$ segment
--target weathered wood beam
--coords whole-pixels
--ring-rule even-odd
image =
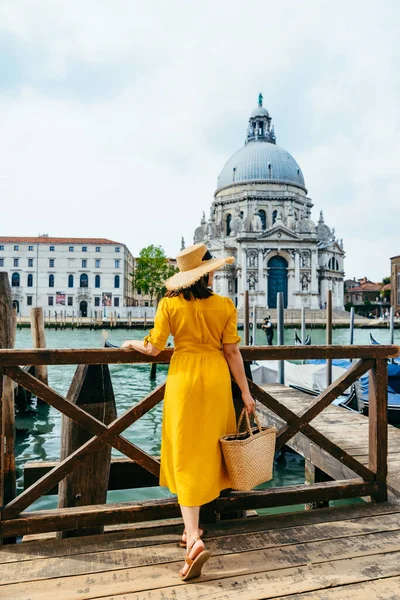
[[[321,502],[332,500],[350,498],[356,498],[375,494],[378,489],[378,484],[375,482],[363,482],[357,478],[351,480],[337,481],[318,483],[311,485],[298,485],[275,488],[270,488],[263,490],[257,490],[250,492],[240,492],[236,491],[232,492],[226,497],[219,497],[216,501],[216,509],[218,513],[224,510],[238,510],[268,508],[278,506],[287,506],[300,503]]]
[[[330,440],[322,433],[309,424],[304,424],[301,429],[301,433],[327,452],[366,481],[371,481],[375,480],[375,476],[372,471],[339,446]],[[266,407],[295,428],[299,426],[300,417],[283,404],[264,390],[252,382],[248,381],[250,390],[253,396]],[[277,439],[276,450],[280,449],[284,444],[280,438]]]
[[[388,372],[387,361],[383,360],[376,360],[376,366],[370,372],[369,399],[369,467],[376,475],[376,479],[379,486],[378,494],[373,497],[377,501],[387,501],[387,469],[388,438],[387,399]]]
[[[110,468],[110,473],[108,487],[108,491],[115,490],[132,489],[148,487],[155,487],[159,485],[159,478],[134,461],[127,458],[112,458]],[[24,490],[32,485],[58,465],[58,461],[33,461],[25,463],[24,468]],[[45,493],[48,495],[54,495],[58,493],[58,485]]]
[[[150,363],[154,362],[161,363],[169,363],[173,353],[173,349],[166,349],[156,357],[145,355],[131,349],[118,349],[103,348],[99,349],[47,349],[25,350],[0,350],[0,365],[8,366],[29,365],[82,364],[117,364]],[[360,359],[393,358],[400,355],[400,347],[395,345],[325,346],[266,346],[244,347],[240,348],[243,359],[248,361],[259,360],[303,360],[320,358],[325,359],[345,358],[352,359]]]
[[[13,519],[1,523],[0,535],[24,535],[43,532],[68,530],[78,527],[92,527],[100,524],[109,525],[147,521],[169,518],[180,516],[180,509],[175,498],[102,505],[39,511],[25,512]],[[378,488],[376,482],[366,483],[359,480],[347,480],[349,481],[328,482],[307,486],[303,485],[289,486],[282,488],[272,488],[250,492],[233,492],[228,496],[216,499],[216,508],[217,512],[255,508],[264,508],[310,502],[325,501],[344,498],[354,498],[374,494]]]
[[[299,415],[299,419],[297,425],[288,425],[282,428],[277,437],[281,446],[287,443],[295,434],[303,429],[306,424],[307,424],[317,416],[349,387],[356,381],[366,372],[374,366],[374,360],[359,360],[348,370],[321,393],[309,407]]]

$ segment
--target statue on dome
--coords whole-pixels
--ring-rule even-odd
[[[258,104],[261,108],[263,101],[263,96],[261,92],[258,97]]]

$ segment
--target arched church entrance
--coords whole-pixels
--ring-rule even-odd
[[[282,256],[273,256],[268,263],[268,308],[277,308],[277,292],[283,292],[284,298],[284,307],[287,308],[288,302],[288,263]]]
[[[87,317],[87,311],[88,305],[86,301],[81,301],[80,304],[80,309],[81,317]]]

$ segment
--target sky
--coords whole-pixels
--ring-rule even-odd
[[[160,244],[170,257],[180,251],[181,235],[189,245],[204,210],[208,216],[218,176],[228,158],[244,144],[247,122],[261,92],[273,120],[278,144],[292,154],[301,167],[314,206],[312,216],[316,222],[322,209],[326,221],[344,241],[346,277],[368,277],[375,282],[390,274],[390,256],[400,254],[399,224],[400,190],[400,38],[398,34],[400,7],[399,0],[228,0],[72,0],[62,3],[50,0],[0,0],[0,236],[28,236],[42,234],[70,237],[106,237],[126,244],[135,255],[147,244]]]

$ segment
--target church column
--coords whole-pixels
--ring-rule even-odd
[[[243,247],[242,252],[242,256],[241,260],[242,264],[242,293],[243,295],[245,290],[246,292],[247,287],[247,249]]]
[[[318,289],[317,270],[317,252],[312,250],[311,255],[311,292],[314,293],[318,293]]]
[[[265,305],[265,302],[263,302],[263,297],[265,297],[264,283],[263,266],[263,253],[262,249],[259,249],[258,258],[258,283],[259,301],[259,305],[261,306]]]
[[[298,249],[295,254],[295,292],[299,292],[300,290],[300,255]]]

